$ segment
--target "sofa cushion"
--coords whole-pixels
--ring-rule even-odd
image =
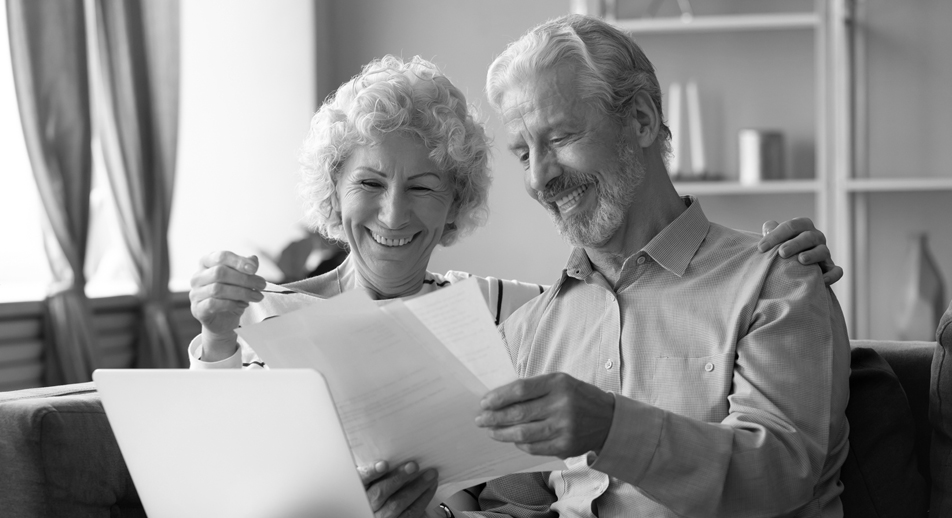
[[[932,486],[931,497],[931,516],[952,516],[952,303],[940,321],[936,336],[937,343],[932,364],[929,416],[933,431],[931,461]]]
[[[844,487],[841,499],[846,517],[925,517],[928,503],[927,485],[918,468],[916,453],[916,433],[913,415],[899,379],[888,362],[873,349],[864,347],[854,347],[851,354],[850,397],[846,412],[850,427],[849,454],[842,468],[841,477]]]
[[[92,383],[0,393],[0,508],[8,518],[62,517],[83,516],[93,517],[145,516],[130,476]]]

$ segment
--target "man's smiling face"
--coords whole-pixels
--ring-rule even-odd
[[[591,101],[581,98],[571,66],[564,66],[551,70],[546,70],[513,86],[502,95],[501,110],[509,137],[509,147],[525,168],[525,185],[527,192],[547,209],[561,234],[574,246],[595,247],[605,244],[625,222],[639,184],[644,175],[644,170],[621,123],[600,113]]]

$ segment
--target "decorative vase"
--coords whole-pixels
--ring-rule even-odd
[[[897,330],[899,340],[934,341],[937,327],[944,310],[946,301],[945,296],[944,282],[937,263],[928,246],[927,233],[915,234],[911,239],[904,270],[906,275],[905,282],[901,296],[901,308],[898,313]]]

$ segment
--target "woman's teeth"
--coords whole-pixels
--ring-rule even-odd
[[[588,189],[588,185],[584,185],[577,188],[565,196],[555,201],[560,211],[562,211],[568,208],[573,205],[584,192]]]
[[[378,235],[372,232],[371,234],[374,240],[379,244],[390,247],[396,247],[403,246],[411,242],[413,238],[413,235],[407,238],[393,239],[386,238]]]

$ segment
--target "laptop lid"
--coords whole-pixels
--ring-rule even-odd
[[[314,370],[300,369],[245,371],[193,371],[187,370],[99,369],[92,374],[106,413],[145,510],[150,518],[206,517],[210,516],[288,518],[310,516],[339,516],[369,518],[373,516],[325,379]]]

